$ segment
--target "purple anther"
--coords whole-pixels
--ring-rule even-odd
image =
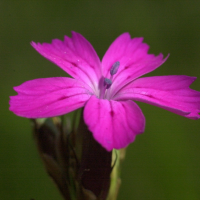
[[[114,63],[111,68],[110,71],[111,76],[112,76],[117,73],[118,69],[120,65],[120,62],[118,61]]]
[[[106,88],[107,89],[111,86],[112,82],[110,79],[106,78],[104,80],[104,85]]]

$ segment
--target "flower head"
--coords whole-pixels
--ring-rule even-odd
[[[196,119],[200,118],[200,92],[190,89],[189,86],[196,78],[183,75],[161,76],[148,77],[138,78],[141,76],[154,70],[164,63],[167,58],[163,59],[162,53],[157,56],[148,53],[149,46],[142,42],[144,38],[137,38],[131,39],[129,33],[125,33],[119,36],[111,45],[101,61],[91,45],[83,36],[76,32],[72,32],[72,38],[65,36],[63,42],[55,38],[51,44],[43,43],[43,44],[31,42],[32,46],[43,56],[56,64],[73,78],[64,77],[46,78],[37,79],[28,81],[14,88],[18,95],[10,97],[10,110],[20,116],[30,118],[40,118],[57,116],[65,114],[79,108],[84,107],[84,119],[86,124],[96,140],[105,148],[109,151],[114,148],[119,149],[125,147],[135,139],[136,135],[144,132],[145,124],[145,118],[141,110],[133,100],[145,102],[165,109],[175,113],[192,119]]]

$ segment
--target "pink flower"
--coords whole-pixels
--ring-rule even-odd
[[[91,45],[83,36],[78,33],[72,32],[72,38],[65,36],[63,42],[55,38],[51,44],[44,43],[42,44],[32,42],[32,46],[43,56],[57,65],[74,78],[62,77],[37,79],[28,81],[14,88],[18,95],[10,97],[10,110],[20,116],[30,118],[43,118],[57,116],[65,114],[79,108],[84,107],[84,120],[96,140],[105,148],[110,151],[114,148],[119,149],[125,147],[135,139],[136,135],[144,132],[145,124],[145,118],[141,110],[133,100],[145,102],[165,109],[175,113],[192,119],[196,119],[200,118],[200,92],[190,89],[189,86],[196,78],[183,75],[163,76],[146,77],[140,78],[139,77],[154,70],[164,63],[167,58],[163,59],[162,53],[157,56],[148,53],[149,46],[142,42],[144,38],[136,38],[132,39],[128,33],[121,34],[111,45],[101,61]]]

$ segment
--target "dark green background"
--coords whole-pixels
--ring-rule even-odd
[[[28,119],[18,117],[8,111],[8,101],[10,95],[16,95],[12,88],[28,80],[42,77],[65,76],[64,72],[56,66],[38,54],[30,45],[30,41],[41,42],[49,42],[55,38],[63,39],[63,35],[70,35],[71,30],[77,31],[87,38],[92,44],[101,58],[113,40],[123,32],[130,32],[132,37],[143,36],[145,42],[151,46],[150,52],[157,54],[162,51],[165,56],[170,52],[170,57],[164,65],[148,75],[161,75],[182,74],[199,77],[192,86],[195,90],[200,90],[200,1],[116,1],[36,1],[32,0],[20,1],[0,0],[0,73],[1,101],[0,108],[1,114],[0,125],[1,129],[0,138],[0,200],[28,200],[32,198],[36,200],[49,200],[62,199],[54,185],[46,174],[39,158],[34,144]],[[136,141],[129,146],[122,171],[122,185],[120,189],[119,200],[129,199],[142,200],[200,200],[200,136],[199,132],[200,126],[200,121],[194,121],[174,114],[156,107],[139,103],[146,118],[146,129],[145,133],[137,137]]]

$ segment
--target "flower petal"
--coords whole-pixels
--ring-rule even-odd
[[[23,117],[32,118],[41,118],[52,117],[65,114],[79,108],[84,106],[85,102],[90,98],[91,94],[84,86],[81,82],[71,78],[61,77],[56,78],[44,78],[28,81],[19,86],[13,88],[19,94],[16,96],[10,96],[10,111],[14,112],[15,114]]]
[[[106,52],[102,60],[102,67],[103,75],[107,77],[112,66],[116,61],[118,61],[123,57],[128,45],[130,44],[131,40],[130,34],[128,33],[123,33],[117,38],[115,40],[110,46]],[[139,37],[137,43],[141,43],[143,39]],[[121,69],[121,66],[120,67]]]
[[[152,54],[148,54],[149,47],[147,44],[143,43],[142,44],[143,38],[137,38],[131,39],[129,33],[125,33],[121,35],[111,44],[111,45],[105,54],[102,61],[103,73],[105,77],[109,78],[109,72],[112,66],[116,61],[120,61],[120,65],[117,73],[114,77],[113,79],[113,83],[110,89],[110,94],[111,92],[113,96],[120,89],[125,85],[131,81],[141,76],[154,70],[158,67],[164,63],[167,58],[163,59],[163,55],[161,53],[157,56],[156,56]]]
[[[132,142],[133,142],[137,134],[143,133],[145,126],[145,119],[143,114],[141,110],[137,105],[137,104],[132,101],[128,100],[129,101],[123,101],[119,102],[111,100],[111,101],[104,99],[99,99],[94,96],[92,96],[87,103],[84,110],[84,119],[89,129],[93,134],[94,138],[105,148],[110,152],[113,148],[118,149],[123,148]]]
[[[32,42],[31,44],[39,53],[57,65],[77,80],[81,80],[89,85],[94,90],[96,90],[98,86],[98,81],[101,75],[100,68],[101,64],[99,58],[91,44],[80,34],[72,31],[72,38],[65,36],[63,41],[56,39],[52,40],[52,44],[44,43],[43,44]]]
[[[200,118],[199,111],[200,113],[200,92],[194,90],[189,88],[190,84],[195,81],[196,78],[182,75],[174,75],[170,76],[163,76],[147,77],[138,79],[134,81],[130,84],[121,90],[114,98],[116,100],[122,100],[131,99],[151,104],[165,109],[175,113],[192,119],[196,119]]]

